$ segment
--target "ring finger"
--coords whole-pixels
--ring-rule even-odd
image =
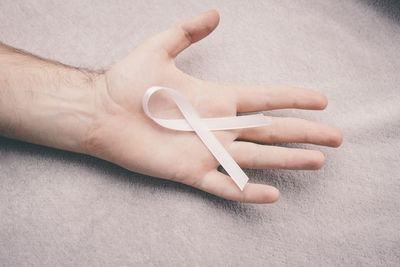
[[[325,161],[325,157],[320,151],[312,150],[288,148],[283,147],[262,145],[250,142],[236,141],[229,146],[229,151],[232,156],[239,165],[244,168],[263,169],[281,169],[304,170],[311,170],[320,169],[323,165]]]

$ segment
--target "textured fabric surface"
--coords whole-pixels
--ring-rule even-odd
[[[321,148],[327,159],[326,165],[319,171],[246,170],[252,181],[274,185],[281,190],[281,199],[274,205],[244,204],[223,200],[184,185],[136,174],[99,159],[2,138],[0,142],[0,266],[111,266],[140,265],[295,266],[357,265],[390,266],[400,265],[400,164],[400,74],[400,32],[399,5],[394,1],[364,1],[358,0],[336,1],[194,1],[24,1],[0,0],[0,40],[5,43],[66,64],[94,69],[105,69],[128,53],[145,38],[180,20],[211,8],[217,9],[221,16],[220,25],[212,35],[193,46],[177,58],[177,65],[191,75],[216,82],[245,84],[290,84],[320,91],[328,96],[330,106],[324,111],[287,110],[267,112],[272,115],[301,117],[334,125],[342,129],[345,141],[339,149]],[[286,145],[290,147],[317,147],[310,145]]]

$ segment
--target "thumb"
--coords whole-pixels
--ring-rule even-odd
[[[185,20],[178,23],[166,30],[154,36],[147,41],[152,46],[164,50],[170,57],[174,58],[181,52],[192,44],[202,39],[211,33],[217,26],[219,22],[219,13],[215,10],[210,10],[194,17]]]

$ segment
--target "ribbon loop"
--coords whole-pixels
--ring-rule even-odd
[[[201,119],[189,101],[175,90],[170,88],[155,86],[148,89],[145,93],[142,100],[142,106],[145,113],[148,117],[161,126],[169,129],[183,131],[195,131],[198,136],[240,189],[243,190],[249,178],[247,176],[221,144],[211,131],[214,130],[227,130],[245,128],[265,126],[270,123],[262,113],[231,117],[209,118]],[[154,93],[161,90],[166,91],[172,98],[179,108],[185,119],[161,119],[153,117],[149,111],[148,104],[151,97]]]

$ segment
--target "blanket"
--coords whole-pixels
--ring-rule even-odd
[[[288,84],[316,90],[328,96],[329,106],[323,111],[280,110],[266,113],[275,116],[293,116],[335,125],[343,131],[344,139],[342,146],[336,149],[300,144],[288,144],[284,146],[319,149],[326,155],[326,165],[317,171],[261,170],[245,170],[251,181],[276,186],[281,192],[280,201],[270,205],[245,204],[221,199],[188,186],[131,172],[108,162],[88,156],[49,148],[0,137],[0,266],[287,266],[331,266],[346,265],[395,266],[400,264],[400,43],[400,6],[396,1],[351,0],[325,1],[312,0],[254,1],[205,0],[141,1],[78,1],[26,1],[1,0],[0,5],[0,40],[7,44],[62,63],[97,70],[104,70],[126,55],[146,38],[185,18],[212,8],[219,10],[221,18],[219,27],[207,38],[195,44],[176,59],[177,66],[194,77],[217,82],[235,84]]]

